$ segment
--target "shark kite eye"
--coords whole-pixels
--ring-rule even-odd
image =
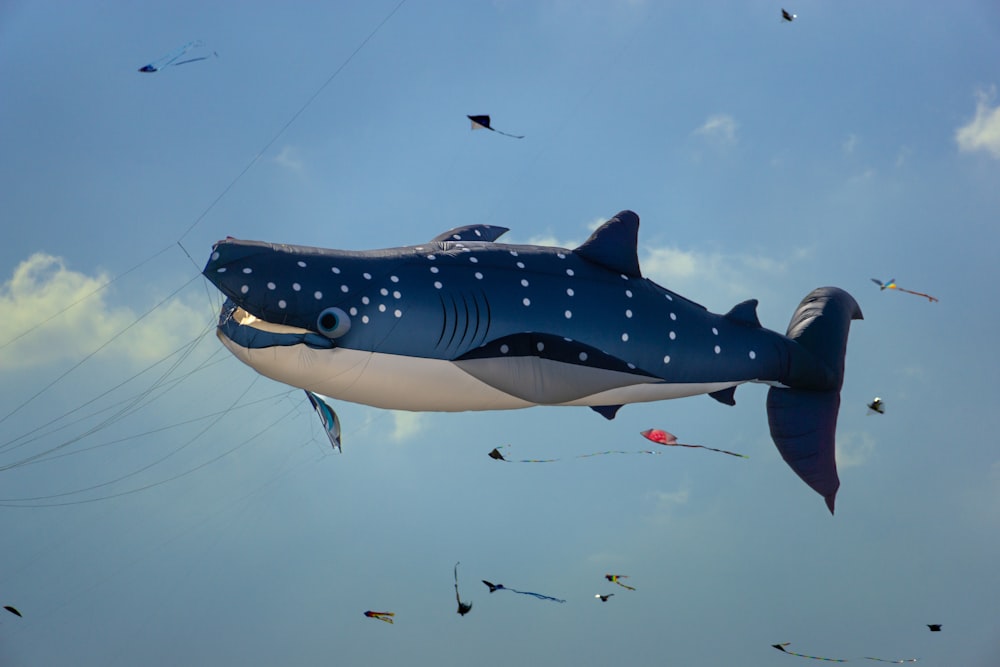
[[[331,307],[323,310],[319,315],[317,319],[317,325],[319,332],[331,339],[342,337],[348,332],[351,326],[350,318],[346,312],[339,308],[335,307]]]

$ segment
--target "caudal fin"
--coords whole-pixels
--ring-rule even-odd
[[[789,375],[783,382],[788,388],[773,387],[768,391],[767,410],[771,436],[784,460],[810,487],[823,496],[830,511],[834,512],[836,494],[840,484],[836,466],[835,449],[835,435],[844,371],[844,359],[851,320],[863,319],[859,306],[847,292],[835,287],[817,288],[802,300],[791,319],[786,335],[792,342]]]

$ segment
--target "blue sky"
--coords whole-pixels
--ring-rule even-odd
[[[0,600],[25,614],[0,618],[0,665],[547,664],[792,665],[769,645],[830,657],[920,658],[920,665],[995,665],[1000,655],[1000,456],[988,437],[997,431],[996,211],[1000,210],[1000,10],[995,3],[809,2],[785,5],[800,18],[784,24],[778,3],[587,1],[436,2],[393,0],[363,3],[6,3],[0,11],[0,204],[6,241],[0,245],[0,535]],[[518,412],[408,414],[339,402],[345,453],[332,454],[302,393],[256,375],[224,351],[213,334],[220,297],[199,275],[213,242],[225,236],[348,249],[417,244],[462,224],[510,226],[509,242],[576,246],[601,221],[628,207],[641,215],[639,259],[647,276],[717,312],[756,297],[763,325],[782,332],[801,297],[819,285],[838,285],[857,297],[866,318],[851,329],[837,441],[842,483],[836,516],[782,463],[768,435],[762,386],[740,387],[733,408],[703,397],[625,407],[611,423],[582,408],[535,408]],[[688,441],[747,453],[748,461],[697,450],[666,450],[661,456],[605,456],[546,465],[501,465],[485,455],[501,444],[523,458],[569,457],[601,450],[647,448],[638,431],[664,427]],[[142,75],[137,68],[194,39],[209,60]],[[487,591],[481,579],[567,599],[563,605]],[[484,114],[523,141],[470,130],[466,114]],[[462,597],[475,605],[466,617],[456,615],[451,569],[458,560]],[[871,276],[935,295],[939,303],[873,286]],[[366,608],[397,612],[393,626],[363,618]],[[628,574],[635,593],[603,582],[606,572]],[[868,415],[865,406],[877,394],[887,402],[885,415]]]

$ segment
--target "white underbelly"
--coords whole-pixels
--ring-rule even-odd
[[[471,411],[516,409],[539,405],[509,394],[479,380],[449,361],[342,349],[316,349],[301,345],[249,349],[241,347],[220,333],[219,338],[232,354],[261,374],[281,382],[337,399],[386,409],[416,411]],[[615,405],[663,400],[713,392],[740,384],[730,381],[714,383],[641,383],[607,390],[556,405],[593,406]]]

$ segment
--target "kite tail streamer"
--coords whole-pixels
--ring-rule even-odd
[[[832,514],[839,485],[835,456],[835,432],[839,408],[848,333],[851,321],[863,318],[858,304],[847,292],[833,287],[818,288],[804,298],[794,313],[786,334],[791,341],[788,350],[788,371],[782,382],[787,388],[772,387],[768,392],[767,411],[771,435],[782,457],[797,475],[824,498]]]
[[[504,590],[508,590],[512,592],[520,594],[533,596],[539,599],[553,601],[559,603],[565,603],[566,600],[532,592],[522,591],[510,588],[505,587]]]
[[[835,659],[798,653],[785,649],[791,642],[786,642],[784,643],[771,645],[772,647],[790,655],[811,659],[823,661],[836,662],[841,663],[848,662],[848,659]]]
[[[899,286],[892,286],[899,291],[923,297],[927,299],[932,303],[940,300],[928,294],[915,291],[898,287]]]
[[[487,128],[499,134],[509,137],[519,139],[523,139],[525,135],[515,135],[498,130],[494,128]]]

